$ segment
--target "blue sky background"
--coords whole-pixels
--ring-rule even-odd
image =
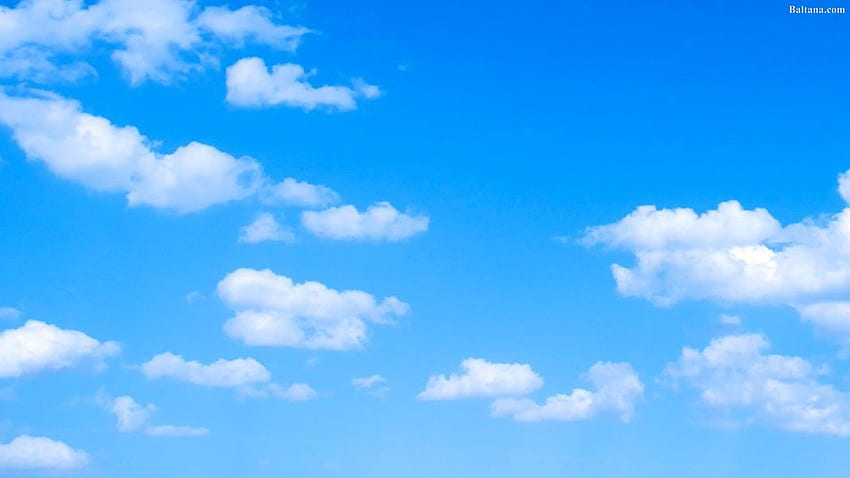
[[[687,346],[701,349],[713,338],[735,331],[761,332],[772,341],[771,351],[830,365],[829,381],[839,390],[850,390],[850,368],[837,346],[787,308],[691,300],[666,308],[619,294],[608,266],[634,263],[629,253],[579,244],[586,228],[618,221],[640,204],[710,210],[723,200],[738,199],[745,208],[766,207],[782,224],[840,211],[845,205],[835,190],[837,175],[849,167],[847,15],[789,15],[786,4],[765,1],[732,3],[628,2],[427,3],[326,1],[292,4],[257,0],[289,22],[314,28],[294,55],[255,46],[222,52],[221,67],[166,85],[149,82],[133,87],[98,47],[86,54],[98,77],[38,86],[79,101],[84,111],[136,128],[167,152],[194,140],[261,162],[267,176],[328,185],[359,209],[381,200],[431,219],[427,232],[399,242],[331,241],[306,234],[298,225],[298,208],[268,208],[254,199],[218,205],[187,216],[148,207],[128,207],[123,195],[98,192],[54,175],[41,162],[29,161],[6,128],[0,136],[0,305],[20,309],[21,319],[0,319],[2,329],[16,328],[29,317],[121,344],[121,353],[102,372],[83,366],[0,380],[0,443],[24,433],[51,437],[88,452],[92,463],[74,471],[9,470],[10,476],[303,476],[844,476],[847,437],[788,432],[758,423],[723,428],[690,390],[658,383],[663,370]],[[294,279],[400,298],[412,307],[394,326],[372,326],[363,350],[336,351],[246,346],[221,332],[232,312],[216,296],[216,283],[237,267],[266,268]],[[574,422],[519,423],[489,415],[487,398],[442,402],[416,400],[430,375],[453,372],[465,357],[529,364],[546,379],[535,400],[588,385],[581,378],[596,361],[629,362],[646,387],[630,424],[609,416]],[[225,102],[224,68],[247,56],[262,56],[268,64],[292,61],[318,70],[314,83],[340,83],[361,76],[385,93],[349,112],[280,107],[240,109]],[[255,357],[282,383],[307,382],[320,393],[311,401],[241,400],[233,391],[144,377],[138,366],[166,350],[206,363],[222,358]],[[208,437],[159,437],[116,432],[114,418],[96,401],[98,392],[157,404],[156,422],[208,427]],[[265,209],[281,215],[297,234],[296,242],[238,243],[238,230]],[[353,377],[385,376],[391,389],[382,399],[352,388]],[[741,315],[743,324],[732,329],[717,322],[720,313]],[[204,298],[186,301],[193,290]]]

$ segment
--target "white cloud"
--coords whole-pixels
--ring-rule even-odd
[[[0,307],[0,320],[9,319],[13,320],[18,319],[21,315],[21,311],[15,308],[11,307]]]
[[[464,374],[439,375],[431,376],[426,385],[425,390],[418,395],[419,400],[453,400],[472,397],[487,397],[517,395],[524,395],[537,390],[543,385],[543,380],[528,364],[512,363],[494,363],[478,358],[469,358],[462,361],[460,367]]]
[[[116,417],[118,430],[122,432],[134,432],[143,428],[147,423],[152,414],[156,411],[156,407],[152,404],[148,404],[143,406],[135,402],[133,398],[129,396],[120,396],[113,400],[110,405],[110,410]]]
[[[374,240],[399,241],[413,236],[428,230],[430,220],[428,216],[414,215],[399,212],[389,202],[379,202],[369,207],[365,212],[359,212],[353,205],[346,205],[327,209],[320,211],[303,211],[301,218],[302,224],[308,231],[322,238],[337,240]]]
[[[294,233],[286,227],[279,224],[273,215],[269,213],[262,213],[250,224],[241,229],[238,241],[242,243],[258,243],[268,241],[291,242],[295,240]]]
[[[309,385],[305,383],[295,383],[285,387],[275,383],[271,383],[261,387],[249,386],[242,387],[237,391],[242,398],[259,399],[263,399],[271,397],[282,399],[288,401],[307,401],[312,400],[318,397],[318,393]]]
[[[800,357],[764,354],[770,343],[760,334],[745,334],[717,338],[701,351],[685,347],[678,361],[669,365],[664,373],[676,383],[682,382],[698,389],[701,403],[705,406],[738,415],[741,422],[755,421],[789,431],[850,436],[850,395],[836,390],[830,385],[821,383],[817,378],[825,371],[820,367],[816,367]]]
[[[269,69],[261,58],[253,57],[240,60],[226,69],[227,102],[237,106],[250,107],[264,107],[283,105],[302,108],[309,111],[318,107],[325,107],[343,111],[356,109],[356,98],[361,97],[369,99],[380,95],[380,91],[376,86],[367,84],[359,79],[354,81],[352,87],[327,85],[315,87],[306,80],[315,73],[306,71],[299,65],[290,63],[274,65]]]
[[[355,388],[362,389],[368,389],[378,384],[385,383],[386,379],[380,375],[376,374],[368,377],[358,378],[352,379],[352,384]]]
[[[148,80],[167,83],[194,71],[218,65],[217,56],[224,46],[242,47],[246,42],[265,45],[282,50],[293,51],[308,28],[274,24],[270,10],[250,4],[234,11],[224,7],[208,7],[201,9],[194,0],[147,0],[143,2],[130,2],[122,0],[103,0],[89,3],[78,0],[30,0],[21,2],[14,8],[0,7],[0,64],[4,65],[0,70],[3,75],[38,81],[48,80],[57,77],[74,78],[94,70],[91,66],[76,60],[60,61],[61,55],[81,55],[93,51],[111,50],[111,58],[119,64],[133,86]]]
[[[358,378],[352,380],[352,386],[359,390],[363,391],[368,394],[381,398],[385,397],[388,392],[392,389],[386,385],[387,379],[380,375],[376,374],[368,377]]]
[[[302,182],[292,178],[286,178],[278,184],[270,187],[266,192],[266,199],[271,202],[282,201],[290,205],[308,208],[311,207],[322,207],[336,203],[340,200],[339,195],[331,189],[323,185],[316,185],[306,182]]]
[[[512,416],[516,421],[527,422],[534,422],[547,420],[572,421],[586,420],[604,414],[615,414],[624,422],[629,422],[634,414],[634,403],[642,397],[644,388],[639,378],[630,365],[625,363],[598,362],[589,369],[588,378],[594,387],[593,391],[582,389],[575,389],[569,394],[558,394],[550,397],[541,405],[530,399],[507,398],[496,400],[491,406],[492,416]]]
[[[616,223],[590,228],[585,237],[585,242],[625,249],[635,256],[636,264],[630,267],[614,264],[612,270],[619,292],[626,296],[642,297],[662,306],[669,306],[683,300],[715,300],[720,302],[792,306],[805,318],[850,345],[850,207],[831,217],[816,221],[808,219],[782,227],[765,209],[744,210],[737,201],[726,201],[713,210],[698,215],[691,209],[657,209],[653,206],[642,206]],[[841,177],[840,191],[846,194],[848,176],[846,172]]]
[[[141,366],[141,370],[146,377],[152,379],[166,377],[202,386],[221,387],[237,387],[254,383],[268,382],[271,378],[267,369],[253,358],[242,358],[230,360],[220,359],[206,366],[196,361],[187,361],[180,356],[170,353],[163,353],[156,356]]]
[[[720,323],[724,325],[741,325],[741,317],[736,315],[724,314],[720,314],[719,319]]]
[[[0,469],[71,469],[83,467],[88,464],[89,460],[88,454],[81,450],[74,450],[63,442],[44,437],[37,437],[26,435],[20,435],[7,444],[0,444]]]
[[[115,342],[100,342],[79,331],[67,330],[36,320],[29,320],[19,328],[0,331],[0,378],[16,377],[45,370],[52,370],[70,367],[86,362],[102,365],[103,359],[118,354],[119,348]]]
[[[245,198],[257,192],[263,180],[260,164],[249,158],[237,158],[204,144],[192,142],[166,155],[151,150],[151,142],[131,126],[117,127],[105,118],[84,113],[77,102],[44,93],[21,97],[10,97],[0,92],[0,121],[12,129],[14,139],[30,159],[41,161],[56,175],[99,191],[126,193],[129,206],[146,205],[185,213],[197,211],[216,204]]]
[[[219,282],[217,290],[220,298],[232,309],[236,311],[236,315],[224,324],[226,334],[249,345],[286,346],[314,349],[344,350],[361,347],[366,342],[367,322],[386,324],[392,322],[392,317],[402,315],[408,311],[408,305],[393,297],[385,298],[379,302],[371,294],[356,290],[337,291],[317,282],[296,283],[288,277],[276,274],[269,270],[258,270],[243,268],[232,272]]]
[[[205,428],[168,425],[149,425],[150,418],[158,408],[152,404],[139,405],[132,397],[124,395],[108,402],[109,411],[117,417],[117,427],[120,432],[133,432],[142,431],[149,436],[201,436],[209,434],[209,430]]]

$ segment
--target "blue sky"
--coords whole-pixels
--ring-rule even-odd
[[[149,477],[410,476],[844,476],[850,432],[850,198],[846,14],[789,14],[788,5],[772,2],[684,5],[668,2],[558,3],[250,2],[29,0],[3,3],[0,16],[0,470],[3,476]]]

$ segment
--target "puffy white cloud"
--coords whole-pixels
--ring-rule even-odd
[[[512,416],[516,421],[527,422],[534,422],[547,420],[572,421],[586,420],[604,414],[615,414],[624,422],[630,421],[634,412],[634,403],[643,396],[644,387],[639,378],[628,363],[598,362],[589,369],[588,378],[594,387],[593,391],[579,388],[574,390],[569,394],[558,394],[550,397],[541,405],[530,399],[506,398],[497,400],[490,406],[493,416]]]
[[[152,404],[140,405],[131,397],[124,395],[108,402],[108,410],[117,417],[117,429],[122,432],[133,432],[142,431],[149,436],[201,436],[209,434],[209,430],[205,428],[168,425],[149,425],[150,418],[158,408]]]
[[[36,320],[29,320],[19,328],[3,330],[0,334],[0,378],[16,377],[45,370],[52,370],[70,367],[86,362],[100,365],[105,358],[115,355],[120,351],[118,345],[113,342],[101,342],[79,331],[67,330]]]
[[[266,192],[266,200],[271,202],[282,201],[290,205],[308,208],[311,207],[323,207],[338,202],[340,198],[336,192],[329,188],[323,185],[316,185],[306,182],[302,182],[292,178],[286,178],[278,184],[268,188]]]
[[[400,212],[387,202],[378,202],[368,208],[365,212],[361,212],[351,205],[346,205],[318,211],[302,211],[301,221],[303,226],[309,231],[319,237],[336,240],[374,240],[399,241],[413,236],[428,230],[430,220],[428,216],[406,214]]]
[[[15,308],[11,307],[0,307],[0,320],[5,319],[12,319],[10,320],[18,319],[21,315],[21,311]]]
[[[461,361],[462,374],[440,375],[431,376],[426,385],[425,390],[418,395],[419,400],[453,400],[472,397],[489,397],[527,394],[539,389],[543,384],[543,380],[528,364],[512,363],[494,363],[478,358],[469,358]]]
[[[802,316],[850,344],[850,208],[823,220],[806,219],[783,227],[764,209],[744,210],[736,200],[720,203],[717,209],[698,215],[691,209],[657,209],[653,206],[641,206],[617,223],[589,228],[584,241],[628,250],[636,257],[636,264],[630,267],[614,264],[612,270],[619,291],[624,295],[645,298],[665,307],[683,300],[713,300],[729,303],[784,305],[796,308]],[[840,192],[846,193],[848,177],[847,172],[841,176]]]
[[[63,442],[44,437],[36,437],[28,435],[20,435],[7,444],[0,444],[0,469],[52,469],[63,470],[83,467],[88,464],[89,458],[87,452],[73,449]]]
[[[220,359],[210,364],[205,365],[195,361],[187,361],[181,356],[170,353],[163,353],[156,356],[141,366],[141,370],[146,377],[152,379],[166,377],[198,385],[216,387],[237,387],[256,383],[269,382],[270,374],[264,366],[252,358],[241,358],[230,360]]]
[[[117,417],[117,427],[120,432],[132,432],[140,430],[147,424],[150,417],[157,409],[152,403],[145,406],[139,405],[131,396],[120,396],[113,400],[110,405],[110,411]]]
[[[770,343],[760,334],[742,334],[713,339],[702,351],[685,347],[678,361],[669,365],[664,374],[676,383],[685,383],[699,390],[701,403],[708,407],[739,414],[742,422],[756,421],[790,431],[850,436],[850,396],[817,379],[825,370],[799,357],[764,354]]]
[[[363,346],[367,337],[367,322],[390,324],[393,316],[403,315],[408,309],[408,305],[393,297],[385,298],[379,302],[371,294],[356,290],[337,291],[317,282],[311,281],[296,283],[286,276],[278,275],[267,269],[261,270],[242,268],[232,272],[219,282],[217,289],[220,298],[231,308],[236,311],[236,315],[225,323],[224,330],[230,336],[250,345],[287,346],[314,349],[344,350]]]
[[[132,84],[136,85],[148,80],[164,83],[211,65],[217,66],[217,55],[225,45],[240,47],[247,42],[267,45],[273,48],[293,51],[308,29],[273,23],[271,11],[262,7],[248,5],[236,10],[220,7],[199,8],[195,0],[148,0],[141,2],[110,0],[87,2],[80,0],[26,0],[13,7],[0,7],[0,61],[2,74],[37,81],[52,79],[56,76],[73,78],[93,70],[90,65],[77,61],[59,61],[62,55],[79,55],[103,49],[91,47],[104,45],[111,50],[112,59],[119,64]]]
[[[278,223],[274,216],[269,213],[262,213],[250,224],[242,228],[238,240],[243,243],[258,243],[268,241],[293,242],[295,238],[294,233],[290,230]]]
[[[299,65],[290,63],[274,65],[269,69],[261,58],[254,57],[240,59],[226,70],[227,102],[237,106],[250,107],[264,107],[283,105],[302,108],[309,111],[318,107],[325,107],[343,111],[355,109],[357,97],[374,98],[380,95],[380,91],[376,86],[367,84],[359,79],[354,81],[352,87],[327,85],[315,87],[307,81],[314,72],[307,72]]]
[[[77,102],[45,93],[26,96],[12,97],[0,92],[0,122],[12,128],[14,138],[30,159],[41,161],[56,175],[99,191],[125,193],[130,206],[143,205],[175,210],[180,213],[194,212],[216,204],[244,198],[257,192],[263,180],[260,165],[251,158],[237,158],[204,144],[192,142],[166,155],[151,150],[151,142],[131,126],[117,127],[105,118],[84,113]]]

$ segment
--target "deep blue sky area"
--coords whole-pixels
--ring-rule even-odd
[[[850,15],[789,13],[789,4],[772,1],[736,2],[285,2],[117,1],[28,0],[0,2],[0,406],[0,475],[108,477],[473,477],[845,476],[850,462],[850,348],[850,222],[841,219],[850,194],[839,193],[839,176],[850,167]],[[215,160],[208,150],[190,165],[171,153],[195,142],[214,147],[231,164],[255,164],[258,176],[239,193],[227,193],[228,172],[191,181]],[[329,347],[281,335],[355,323],[366,328],[352,343]],[[335,197],[308,203],[275,196],[275,185],[291,176],[314,192],[323,184]],[[236,68],[255,56],[265,64],[250,87],[235,85]],[[245,325],[253,340],[228,328],[244,313],[273,317],[271,326]],[[642,204],[669,210],[627,230],[625,218]],[[732,200],[749,216],[715,223],[719,203]],[[265,65],[300,65],[306,73],[294,79],[266,75]],[[121,157],[117,183],[106,188],[94,178]],[[246,229],[265,214],[277,229],[248,238]],[[165,352],[183,357],[181,362],[155,374],[152,363]],[[639,277],[631,286],[612,273],[614,263]],[[239,360],[251,358],[269,376],[247,379],[250,366]],[[374,303],[349,302],[345,291],[363,291]],[[271,283],[237,283],[239,269]],[[212,366],[220,360],[235,367],[225,379]],[[284,34],[279,25],[306,26],[310,33]],[[488,368],[479,374],[463,365],[478,357]],[[386,223],[369,215],[380,208],[396,215]],[[149,27],[167,19],[188,32]],[[597,363],[621,380],[595,378]],[[716,355],[705,347],[739,337]],[[686,368],[684,346],[702,355]],[[181,209],[198,197],[213,197],[191,211]],[[140,55],[142,64],[122,61],[124,50]],[[67,73],[74,62],[87,65],[79,78]],[[212,10],[230,30],[204,21]],[[387,296],[407,304],[388,313]],[[282,46],[288,34],[299,40],[298,49]],[[522,410],[499,415],[499,403]],[[327,293],[298,284],[320,282]],[[760,339],[771,345],[742,351]],[[26,448],[22,439],[45,438]]]

